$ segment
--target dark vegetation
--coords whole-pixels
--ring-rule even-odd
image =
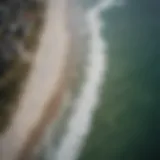
[[[43,18],[44,14],[44,4],[35,3],[35,0],[8,0],[4,2],[0,1],[0,132],[4,131],[10,122],[10,118],[12,114],[16,109],[18,104],[18,100],[20,97],[20,93],[23,87],[22,87],[25,82],[25,79],[28,73],[31,64],[29,62],[25,62],[21,57],[21,54],[24,54],[20,52],[18,46],[23,46],[25,54],[29,54],[34,53],[38,39],[39,32],[42,25]]]

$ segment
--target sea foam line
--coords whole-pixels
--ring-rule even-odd
[[[75,109],[70,118],[68,124],[66,133],[62,139],[61,143],[56,155],[56,160],[73,160],[77,159],[79,155],[85,140],[90,130],[93,113],[95,110],[98,103],[99,95],[99,90],[104,79],[104,75],[106,67],[106,59],[105,55],[106,47],[107,47],[104,43],[101,37],[100,32],[101,28],[103,24],[101,20],[100,19],[100,12],[107,7],[111,7],[109,6],[112,5],[113,0],[104,0],[104,1],[100,3],[100,4],[89,10],[86,16],[91,37],[89,44],[90,48],[89,49],[88,66],[86,68],[85,72],[86,76],[86,80],[84,84],[81,89],[80,95],[79,96],[75,101],[74,109]]]

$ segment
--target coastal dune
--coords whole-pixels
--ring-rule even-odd
[[[52,108],[55,108],[54,103],[48,102],[56,97],[56,93],[60,93],[58,91],[60,83],[61,79],[64,79],[64,69],[66,65],[67,61],[68,51],[70,41],[68,32],[66,28],[67,19],[66,16],[66,12],[67,0],[48,0],[45,22],[40,41],[39,46],[37,50],[36,56],[25,86],[24,91],[20,96],[19,108],[13,118],[12,122],[10,126],[7,130],[0,138],[0,150],[1,160],[8,160],[27,159],[21,153],[24,149],[32,137],[32,132],[37,128],[36,135],[41,134],[43,128],[39,132],[37,126],[43,122],[42,119],[47,112],[46,110],[48,104],[53,104],[53,106],[49,106]],[[33,149],[37,145],[33,143],[29,147]],[[47,111],[52,111],[54,117],[54,109],[50,110]],[[51,117],[52,113],[48,113]],[[45,124],[41,127],[45,128]]]

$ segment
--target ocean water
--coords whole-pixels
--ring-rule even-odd
[[[99,103],[92,122],[92,129],[86,141],[82,152],[81,153],[79,160],[133,160],[160,159],[159,149],[160,151],[160,128],[159,124],[160,116],[160,49],[159,45],[160,39],[160,0],[123,0],[121,4],[102,11],[101,16],[104,23],[104,27],[102,31],[102,36],[106,41],[108,48],[106,53],[108,62],[107,67],[106,78],[101,95],[100,103]],[[117,0],[115,3],[121,2]]]

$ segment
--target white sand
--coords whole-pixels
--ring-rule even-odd
[[[15,160],[20,150],[24,145],[31,131],[39,121],[42,114],[45,109],[45,105],[49,99],[56,89],[57,84],[59,79],[62,74],[62,71],[65,65],[68,48],[69,40],[69,36],[67,31],[65,27],[66,23],[66,14],[65,12],[67,0],[47,0],[49,1],[45,24],[43,34],[41,38],[39,47],[37,51],[37,55],[27,83],[25,91],[22,97],[19,105],[19,109],[13,119],[12,125],[3,136],[0,137],[0,160]]]

